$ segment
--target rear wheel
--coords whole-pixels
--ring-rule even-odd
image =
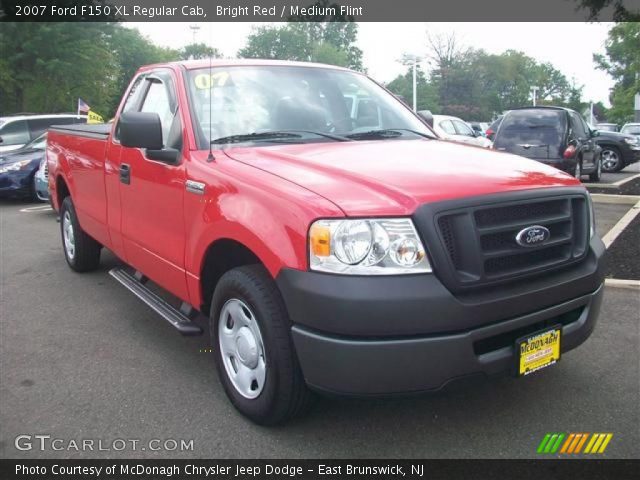
[[[602,170],[602,158],[600,158],[597,163],[595,171],[589,175],[589,178],[591,182],[599,182],[601,178]]]
[[[259,424],[272,425],[283,422],[302,413],[310,405],[311,396],[301,372],[290,335],[290,323],[285,307],[275,283],[266,270],[261,265],[251,265],[237,268],[225,273],[217,284],[213,297],[210,318],[210,328],[212,345],[216,352],[215,358],[219,378],[227,395],[235,407],[244,415]]]
[[[576,164],[573,171],[573,176],[579,180],[581,179],[582,175],[582,169],[581,160],[577,160]]]
[[[611,173],[620,171],[623,167],[622,159],[621,155],[619,151],[616,147],[610,146],[604,146],[601,154],[602,162],[602,169],[606,172]]]
[[[67,196],[62,203],[60,213],[60,218],[61,232],[63,248],[67,262],[72,269],[78,272],[85,272],[98,269],[100,259],[101,245],[83,231],[79,224],[73,203],[70,196]]]

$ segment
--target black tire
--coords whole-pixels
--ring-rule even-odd
[[[599,158],[597,163],[596,166],[596,170],[592,173],[589,176],[590,182],[598,183],[601,179],[602,167],[602,158]]]
[[[312,396],[304,380],[297,358],[290,334],[291,324],[279,291],[274,281],[262,265],[250,265],[236,268],[225,273],[217,284],[212,301],[210,316],[210,332],[219,378],[227,395],[237,410],[256,423],[263,425],[273,425],[282,423],[305,412],[311,404]],[[236,389],[227,372],[219,342],[219,318],[226,303],[234,298],[249,306],[262,336],[266,369],[264,384],[258,396],[252,399],[246,398]]]
[[[30,185],[29,197],[32,202],[41,202],[41,201],[37,195],[36,185],[35,184],[36,180],[35,175],[34,175],[31,180]]]
[[[615,173],[623,169],[625,165],[620,151],[617,147],[608,145],[602,146],[601,158],[603,162],[603,170],[608,173]]]
[[[67,196],[62,203],[60,211],[60,216],[61,236],[63,249],[67,263],[75,272],[87,272],[97,269],[100,261],[101,245],[91,237],[83,231],[79,224],[73,203],[70,196]],[[65,243],[65,218],[68,213],[73,235],[74,252],[72,256]]]
[[[571,171],[571,175],[573,175],[576,179],[581,180],[582,174],[582,168],[581,159],[578,159],[576,163],[576,164]]]

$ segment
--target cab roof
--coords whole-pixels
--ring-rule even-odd
[[[155,68],[162,67],[177,67],[189,70],[207,68],[238,66],[289,66],[332,69],[336,70],[351,71],[350,69],[333,65],[324,64],[309,62],[291,61],[260,59],[221,59],[207,59],[191,60],[154,64],[141,67],[139,71],[144,71]]]

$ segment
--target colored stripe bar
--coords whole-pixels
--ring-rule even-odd
[[[591,453],[591,450],[597,438],[597,434],[593,434],[593,435],[588,443],[584,453]]]
[[[575,433],[571,433],[567,438],[567,439],[561,449],[560,453],[566,453],[569,446],[575,437]]]
[[[559,448],[563,439],[564,439],[565,435],[564,433],[559,434],[559,435],[557,440],[552,448],[550,453],[554,453],[555,454]]]
[[[587,439],[589,435],[588,433],[583,433],[581,439],[577,445],[575,450],[574,453],[577,454],[581,452],[583,446]]]
[[[543,453],[544,451],[544,449],[551,436],[551,434],[547,433],[543,439],[538,447],[537,452],[538,453]]]
[[[551,437],[544,450],[544,453],[552,453],[551,450],[551,449],[555,443],[558,437],[558,434],[553,434]]]
[[[613,435],[612,433],[607,433],[605,439],[599,449],[598,453],[604,453],[605,450],[611,440]]]

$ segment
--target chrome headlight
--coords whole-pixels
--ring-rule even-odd
[[[410,218],[389,218],[387,219],[360,219],[318,220],[311,225],[309,232],[310,266],[311,270],[341,274],[362,275],[383,275],[424,273],[432,271],[423,245]]]
[[[20,170],[27,166],[32,161],[30,160],[21,160],[23,161],[14,162],[8,165],[4,166],[0,165],[0,174]]]

